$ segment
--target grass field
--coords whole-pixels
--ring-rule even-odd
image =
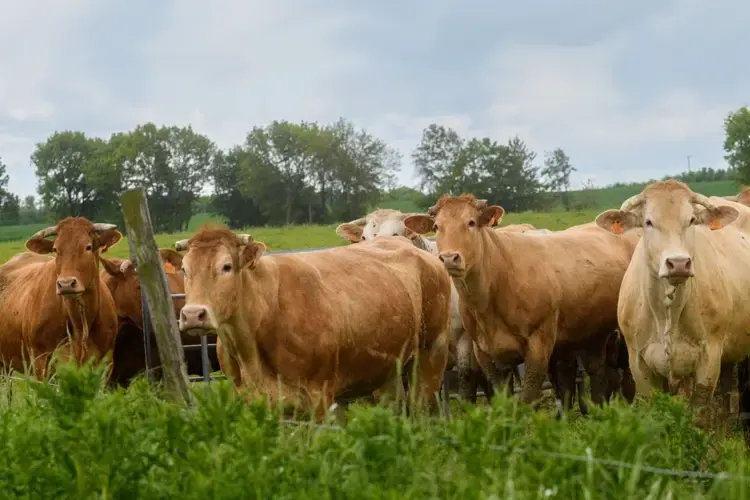
[[[269,251],[302,249],[306,248],[340,246],[348,243],[335,233],[336,224],[331,225],[321,225],[249,228],[243,231],[251,233],[256,240],[264,242],[268,246]],[[509,213],[503,220],[501,225],[525,222],[533,224],[537,227],[557,230],[581,223],[593,221],[599,211],[573,211],[569,212],[539,212]],[[12,226],[14,241],[5,241],[0,237],[0,263],[4,262],[16,254],[25,251],[24,243],[27,238],[44,227],[30,226]],[[175,234],[156,234],[157,246],[172,248],[177,240],[189,237],[193,232]],[[129,253],[127,241],[125,237],[116,245],[103,256],[127,258]],[[206,221],[216,221],[220,219],[207,214],[202,214],[191,221],[190,228],[194,232]],[[0,234],[4,235],[5,228],[0,227]],[[21,232],[20,228],[26,228],[26,232]],[[125,234],[124,228],[119,229]]]
[[[595,207],[600,212],[609,208],[619,207],[624,200],[641,192],[645,185],[635,185],[587,190],[570,191],[570,197],[572,201],[572,206],[585,201],[588,206]],[[688,186],[694,191],[709,196],[718,196],[733,195],[739,193],[740,187],[733,181],[709,181],[705,182],[688,183]]]
[[[62,366],[57,375],[58,387],[19,379],[3,381],[0,391],[0,490],[3,498],[107,499],[120,498],[157,499],[314,498],[318,499],[525,498],[595,499],[604,498],[713,498],[725,500],[748,498],[748,483],[739,478],[703,479],[676,477],[648,467],[745,475],[750,471],[740,438],[706,434],[691,424],[691,415],[680,401],[662,394],[649,403],[631,407],[617,403],[583,418],[572,414],[567,422],[499,397],[489,406],[462,407],[449,422],[423,416],[400,418],[384,407],[352,406],[348,423],[338,426],[289,425],[261,402],[245,404],[225,381],[193,387],[199,404],[191,411],[165,402],[141,380],[126,391],[108,391],[101,388],[101,372]]]

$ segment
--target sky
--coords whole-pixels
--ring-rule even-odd
[[[426,125],[434,122],[454,128],[466,137],[486,135],[503,143],[516,134],[537,152],[540,165],[545,151],[563,147],[577,170],[572,177],[573,189],[588,180],[597,185],[642,180],[678,173],[690,167],[724,166],[723,121],[729,112],[750,103],[750,67],[746,59],[750,41],[750,3],[737,0],[611,0],[531,0],[525,2],[498,0],[377,0],[241,0],[131,0],[122,3],[93,0],[0,0],[0,156],[9,169],[11,191],[21,195],[36,194],[36,178],[29,158],[35,146],[57,130],[73,129],[104,138],[147,121],[168,125],[191,125],[224,148],[241,143],[251,127],[278,120],[332,122],[342,115],[400,150],[405,158],[397,182],[412,187],[418,183],[409,157]]]

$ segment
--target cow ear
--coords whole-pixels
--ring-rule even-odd
[[[504,214],[504,209],[499,206],[493,205],[482,210],[479,219],[479,225],[492,227],[499,223],[502,219]]]
[[[640,217],[633,212],[629,211],[625,213],[618,209],[611,209],[605,211],[598,215],[595,221],[599,227],[615,234],[623,234],[627,231],[641,225]]]
[[[43,238],[31,238],[25,242],[26,249],[32,252],[39,254],[48,254],[53,251],[54,241]]]
[[[110,276],[116,277],[122,274],[121,267],[121,262],[117,259],[110,259],[100,258],[100,262],[101,262],[104,269]]]
[[[261,242],[253,242],[244,246],[241,251],[241,263],[242,267],[246,266],[253,270],[257,265],[258,262],[267,248],[265,244]]]
[[[122,234],[118,230],[114,229],[111,229],[100,232],[96,237],[96,246],[102,254],[110,248],[117,244],[122,238]]]
[[[426,234],[434,231],[434,221],[432,217],[422,214],[418,214],[416,215],[410,215],[404,219],[404,224],[407,229],[417,234]]]
[[[359,225],[350,222],[339,224],[339,226],[336,229],[336,233],[341,237],[348,240],[353,243],[361,241],[362,236],[363,232],[363,228]]]
[[[735,208],[730,206],[718,206],[710,209],[703,209],[696,213],[697,222],[707,225],[711,230],[718,230],[734,222],[739,215],[739,211]]]
[[[172,249],[168,248],[160,248],[159,250],[160,256],[164,264],[165,272],[172,274],[175,274],[178,270],[182,268],[183,255]]]

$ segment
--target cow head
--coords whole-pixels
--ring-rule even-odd
[[[430,208],[427,214],[413,215],[406,218],[404,222],[407,228],[418,234],[424,234],[435,231],[439,257],[452,277],[463,277],[476,266],[481,258],[482,244],[482,232],[488,231],[502,219],[504,211],[500,206],[488,206],[486,200],[478,200],[472,195],[450,196],[445,195],[439,200],[436,205]]]
[[[99,254],[118,243],[122,237],[121,233],[115,229],[117,225],[111,224],[93,223],[82,217],[68,217],[60,222],[55,226],[41,230],[26,241],[25,246],[29,251],[40,254],[54,253],[57,276],[56,283],[56,294],[63,296],[79,296],[92,286],[98,275]],[[55,236],[54,240],[46,239],[51,236]]]
[[[135,267],[131,261],[127,259],[112,258],[108,259],[101,258],[103,268],[102,279],[109,290],[116,305],[118,317],[127,319],[139,328],[143,328],[143,314],[140,282]],[[163,248],[159,250],[166,274],[175,274],[181,267],[182,255],[172,249]]]
[[[337,234],[353,243],[361,241],[371,240],[381,236],[402,236],[407,238],[417,247],[425,250],[430,251],[429,247],[421,237],[406,227],[404,222],[407,217],[419,214],[411,214],[403,213],[397,210],[387,209],[378,209],[365,217],[350,222],[339,225],[336,230]]]
[[[387,209],[379,209],[369,214],[365,217],[341,224],[336,228],[336,233],[343,238],[348,240],[353,243],[361,241],[371,240],[379,236],[402,236],[412,239],[417,235],[404,225],[405,218],[413,214],[406,214],[397,210]]]
[[[225,227],[208,227],[202,229],[188,240],[178,241],[175,245],[176,250],[187,250],[182,261],[182,272],[184,273],[186,302],[180,313],[179,327],[181,332],[203,335],[216,332],[221,324],[225,323],[234,316],[239,305],[245,271],[255,269],[266,249],[265,244],[255,241],[250,234],[236,235]]]
[[[624,202],[619,210],[613,209],[601,213],[596,219],[597,225],[618,235],[637,227],[643,227],[642,240],[652,273],[657,276],[667,279],[670,284],[679,285],[694,275],[694,266],[693,257],[696,231],[719,230],[737,219],[739,212],[732,206],[716,206],[706,197],[693,191],[683,183],[672,179],[648,185],[641,193],[630,198]]]

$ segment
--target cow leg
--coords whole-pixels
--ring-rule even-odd
[[[473,343],[474,354],[481,370],[489,380],[494,389],[504,390],[509,397],[513,395],[512,386],[512,379],[513,373],[512,368],[506,367],[498,367],[487,353],[481,351],[476,343]]]
[[[558,349],[554,349],[549,362],[548,374],[554,390],[556,402],[558,418],[571,409],[573,405],[573,401],[575,390],[575,358],[572,363],[568,356]]]
[[[448,346],[446,343],[439,340],[432,345],[419,351],[419,357],[416,364],[416,374],[418,394],[419,399],[418,404],[425,404],[430,412],[434,412],[439,409],[437,398],[439,397],[441,384],[447,363],[449,354]]]
[[[594,404],[601,406],[606,399],[608,385],[605,367],[607,335],[591,339],[587,346],[587,350],[582,360],[586,371],[590,379],[591,393],[591,399]]]
[[[534,332],[529,338],[527,345],[527,352],[524,360],[525,366],[525,375],[524,386],[520,398],[520,402],[531,404],[538,406],[539,401],[543,384],[548,372],[549,362],[554,346],[556,318],[551,318],[546,325]]]
[[[750,447],[750,358],[747,357],[738,363],[738,374],[739,410],[739,419],[742,425],[744,438],[747,447]]]
[[[731,396],[734,374],[735,363],[722,363],[721,366],[717,389],[717,392],[720,400],[719,405],[722,411],[722,421],[731,411]]]
[[[580,411],[583,416],[588,415],[588,406],[585,399],[585,375],[583,367],[583,363],[577,356],[575,359],[575,369],[573,374],[579,407]],[[580,374],[580,380],[576,380]]]
[[[691,397],[691,404],[698,410],[698,424],[702,426],[710,426],[712,418],[710,404],[720,376],[721,368],[721,359],[722,349],[720,345],[716,346],[710,344],[706,346],[705,356],[702,363],[699,364],[695,376],[693,390]]]
[[[465,332],[459,339],[456,346],[456,363],[459,386],[458,394],[462,400],[476,403],[477,395],[477,387],[478,381],[472,366],[472,361],[476,361],[473,349],[473,343],[468,334]]]

